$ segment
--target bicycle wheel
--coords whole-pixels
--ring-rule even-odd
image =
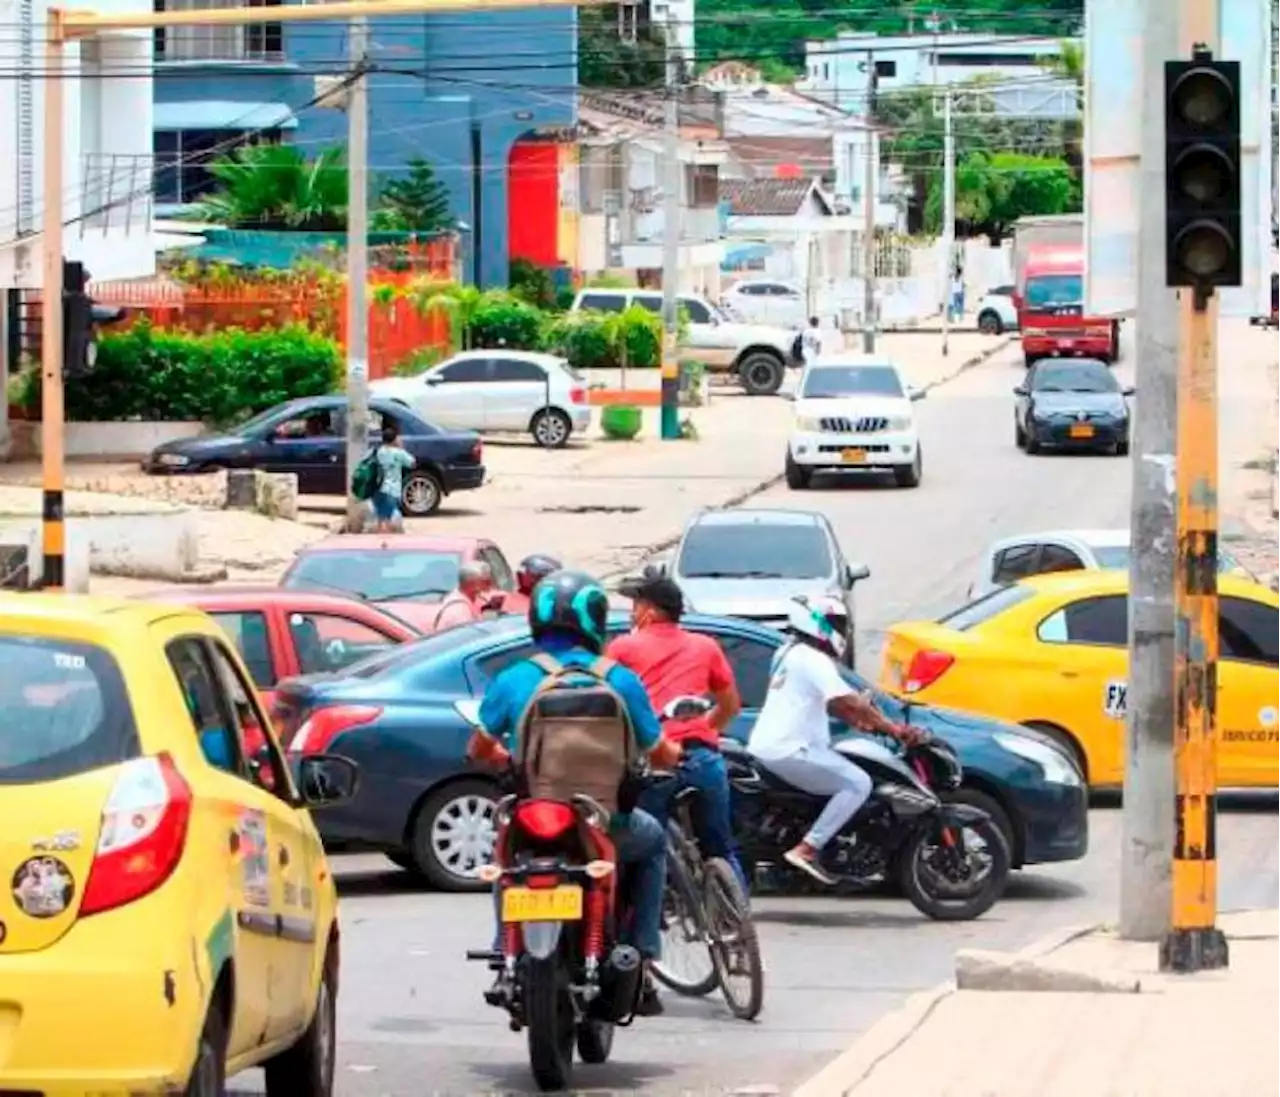
[[[711,934],[710,952],[717,979],[731,1012],[739,1019],[753,1020],[763,1008],[764,974],[757,933],[750,916],[747,898],[731,865],[723,859],[714,858],[706,862],[704,905]]]
[[[650,964],[653,975],[659,982],[682,996],[699,997],[712,993],[718,983],[718,975],[710,953],[705,910],[682,852],[682,839],[673,821],[670,827],[672,834],[668,842],[666,886],[664,892],[662,927],[663,958]]]

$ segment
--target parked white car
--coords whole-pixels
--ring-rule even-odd
[[[993,288],[978,301],[976,320],[979,331],[988,334],[1000,334],[1004,332],[1018,329],[1018,317],[1013,298],[1015,287],[1010,285]]]
[[[732,313],[742,317],[748,323],[777,325],[791,329],[802,328],[807,324],[805,292],[796,285],[778,280],[762,278],[749,278],[737,282],[722,295],[722,303]]]
[[[822,357],[804,369],[796,390],[793,425],[788,441],[785,469],[787,485],[793,489],[808,488],[814,473],[842,469],[891,471],[899,487],[918,487],[922,476],[922,452],[913,404],[926,394],[905,383],[895,364],[877,355],[847,353]]]
[[[969,588],[970,598],[982,597],[998,588],[1031,576],[1052,572],[1078,570],[1122,570],[1130,567],[1130,532],[1126,529],[1104,529],[1100,530],[1066,530],[1030,533],[1000,539],[988,547],[981,560],[977,579]],[[1231,555],[1219,550],[1219,572],[1233,573],[1249,579],[1256,578]]]
[[[681,347],[691,357],[703,362],[709,371],[733,373],[747,393],[753,395],[773,394],[780,388],[788,365],[799,365],[799,331],[778,327],[738,323],[703,297],[690,294],[679,294],[676,300],[687,316],[687,340]],[[621,312],[634,304],[660,314],[662,306],[662,292],[629,288],[592,288],[579,292],[570,311]]]
[[[585,380],[560,357],[541,353],[488,349],[463,352],[415,376],[380,379],[370,384],[371,394],[404,403],[428,421],[444,429],[466,429],[484,433],[501,432],[529,433],[544,448],[562,448],[574,433],[586,433],[592,421]]]

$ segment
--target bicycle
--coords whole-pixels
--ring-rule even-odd
[[[663,907],[664,959],[652,965],[653,975],[666,987],[683,996],[702,997],[719,987],[731,1012],[740,1019],[753,1020],[763,1007],[763,965],[748,898],[732,865],[723,858],[704,858],[695,837],[691,810],[699,790],[686,786],[672,797],[668,824],[667,879]],[[686,979],[670,964],[668,942],[706,946],[712,967],[704,977]],[[662,717],[689,715],[689,700],[706,706],[704,699],[683,699],[668,706]],[[654,781],[680,780],[677,774],[653,774]],[[737,986],[738,979],[745,979],[745,987]]]

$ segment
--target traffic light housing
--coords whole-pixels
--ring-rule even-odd
[[[101,325],[119,322],[127,314],[125,309],[96,305],[86,291],[90,276],[80,262],[63,261],[63,373],[69,377],[80,377],[91,371],[96,361],[97,328]]]
[[[1166,284],[1172,287],[1194,287],[1202,295],[1220,286],[1239,286],[1242,282],[1240,104],[1240,63],[1214,60],[1208,49],[1196,48],[1190,61],[1165,62],[1165,96]]]

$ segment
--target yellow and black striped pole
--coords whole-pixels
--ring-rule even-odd
[[[1216,812],[1218,613],[1218,523],[1217,500],[1218,459],[1216,337],[1217,296],[1185,288],[1179,292],[1181,323],[1177,419],[1177,538],[1175,584],[1175,759],[1176,781],[1171,928],[1159,946],[1161,971],[1190,972],[1227,967],[1228,949],[1225,936],[1216,926],[1217,877]]]
[[[43,495],[42,516],[43,564],[41,586],[49,590],[60,590],[65,584],[63,339],[64,286],[63,243],[63,99],[64,11],[51,8],[48,13],[48,37],[46,43],[44,93],[44,182],[42,242],[42,417],[41,438]]]

